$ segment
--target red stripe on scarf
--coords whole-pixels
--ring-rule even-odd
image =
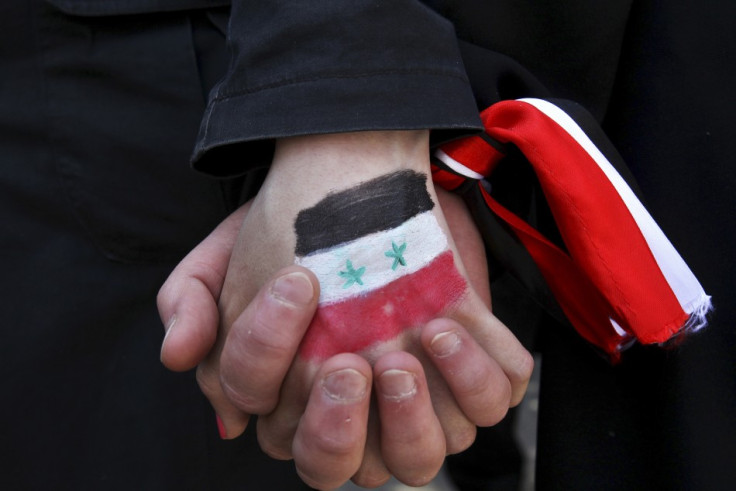
[[[488,108],[481,115],[487,134],[501,143],[511,143],[520,149],[532,166],[539,180],[568,252],[564,252],[523,221],[497,202],[480,187],[490,209],[511,226],[534,259],[570,321],[583,337],[614,355],[624,340],[612,327],[609,317],[643,343],[662,343],[679,331],[688,319],[661,271],[634,219],[611,182],[595,161],[565,129],[533,105],[520,101],[503,101]],[[451,157],[474,171],[487,176],[503,155],[481,139],[474,137],[465,141],[458,141],[441,148]]]

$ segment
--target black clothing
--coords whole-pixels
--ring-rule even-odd
[[[733,3],[706,0],[693,7],[652,0],[642,2],[430,1],[356,2],[234,1],[229,52],[225,50],[226,2],[214,0],[8,0],[0,5],[0,227],[0,250],[6,263],[0,281],[3,302],[0,347],[5,387],[0,423],[2,489],[300,489],[291,464],[269,460],[258,451],[251,432],[235,442],[219,442],[212,412],[190,374],[169,374],[157,361],[162,332],[154,301],[156,291],[176,263],[255,187],[247,180],[214,181],[190,171],[186,163],[193,148],[198,169],[217,174],[241,174],[268,162],[271,138],[305,133],[370,129],[434,128],[434,142],[478,130],[477,110],[500,99],[547,94],[579,101],[597,116],[636,173],[652,211],[717,302],[713,326],[674,351],[634,349],[619,367],[610,367],[571,332],[545,319],[535,340],[515,304],[522,295],[495,294],[499,315],[543,360],[537,484],[544,489],[723,489],[734,480],[736,399],[734,311],[727,298],[734,288],[732,188],[734,54]],[[451,460],[451,467],[484,482],[486,469],[472,462],[496,458],[489,443]],[[223,83],[208,97],[211,88],[223,74]]]
[[[102,16],[123,15],[177,11],[182,11],[215,7],[230,6],[230,0],[107,0],[103,2],[92,0],[45,0],[65,13],[78,16]]]
[[[87,18],[64,14],[40,1],[19,0],[0,3],[0,229],[0,257],[4,258],[0,286],[0,354],[3,385],[0,419],[0,490],[32,489],[235,489],[242,482],[247,489],[304,489],[289,462],[276,462],[261,453],[252,434],[236,442],[220,442],[211,408],[198,389],[193,374],[173,374],[158,362],[162,331],[155,304],[156,291],[179,260],[231,210],[237,201],[223,184],[192,172],[187,165],[206,101],[206,93],[225,68],[224,37],[210,17],[221,12],[203,11]],[[216,63],[217,78],[208,74]]]
[[[576,2],[577,16],[569,3],[515,2],[494,15],[478,15],[480,5],[469,7],[477,15],[454,18],[459,37],[474,41],[463,53],[467,73],[482,107],[493,101],[493,90],[487,88],[488,80],[498,80],[498,87],[526,87],[518,96],[544,94],[526,79],[530,71],[553,95],[583,102],[599,119],[638,180],[647,206],[713,297],[716,308],[710,327],[679,346],[667,349],[637,347],[626,353],[620,366],[610,367],[575,334],[546,317],[540,322],[536,342],[526,344],[542,353],[542,370],[536,480],[538,489],[729,489],[736,478],[736,369],[736,315],[730,299],[735,287],[733,251],[736,240],[736,221],[733,217],[736,176],[733,166],[736,98],[734,94],[736,37],[727,24],[736,14],[736,4],[716,1],[687,6],[671,2],[650,1],[627,4]],[[509,327],[518,329],[529,312],[520,313],[519,296],[494,290],[494,308]],[[521,83],[512,84],[509,69],[493,71],[482,59],[479,45],[502,53],[523,64],[525,70],[513,70]],[[480,23],[493,18],[494,28],[483,31]],[[469,452],[492,453],[487,448],[477,447]],[[497,284],[502,288],[513,287],[503,278]]]
[[[480,125],[478,114],[460,59],[452,25],[417,1],[376,2],[371,0],[353,0],[348,7],[339,2],[312,2],[308,8],[300,7],[300,2],[275,1],[264,7],[245,2],[234,2],[232,11],[231,50],[237,54],[221,84],[215,89],[205,114],[195,154],[195,167],[220,175],[236,173],[244,168],[243,155],[247,155],[250,166],[270,161],[269,140],[280,136],[365,130],[435,128],[442,135],[478,129]]]

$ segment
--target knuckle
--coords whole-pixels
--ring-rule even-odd
[[[250,414],[265,414],[271,412],[276,405],[277,399],[266,393],[262,393],[248,388],[236,388],[228,382],[224,376],[221,376],[220,383],[223,393],[231,403],[239,409]]]
[[[505,383],[499,384],[498,378],[491,370],[473,370],[472,374],[461,389],[462,396],[471,400],[484,400],[489,397],[493,398],[493,394],[505,388],[510,392],[510,388],[505,376],[501,377]]]
[[[526,385],[530,379],[535,365],[533,356],[528,351],[524,350],[520,357],[519,361],[515,364],[514,369],[510,373],[511,382]]]
[[[327,456],[332,460],[350,459],[358,448],[355,440],[351,434],[344,434],[337,432],[335,433],[315,433],[312,437],[311,448],[314,453]]]
[[[280,359],[281,358],[290,358],[296,348],[296,343],[299,341],[291,338],[287,329],[282,329],[279,325],[275,325],[266,315],[260,314],[255,316],[252,326],[245,329],[243,342],[246,347],[248,353],[256,354],[260,358]]]

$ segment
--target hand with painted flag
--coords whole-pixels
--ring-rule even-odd
[[[237,436],[247,426],[249,414],[259,414],[258,435],[263,450],[277,458],[293,458],[301,475],[310,486],[332,488],[352,477],[359,485],[375,486],[392,475],[409,484],[423,484],[435,475],[447,454],[461,451],[473,441],[476,425],[493,425],[521,400],[532,367],[531,357],[501,323],[490,314],[485,260],[481,242],[462,204],[447,194],[440,201],[427,177],[429,166],[427,132],[394,132],[297,138],[280,141],[268,179],[245,218],[231,258],[220,300],[222,318],[218,344],[198,371],[200,384],[221,418],[227,437]],[[162,356],[167,366],[175,365],[174,342],[182,337],[167,335]],[[213,241],[225,250],[233,242],[231,228],[229,239]],[[438,202],[451,217],[449,230]],[[463,267],[455,245],[463,246]],[[282,361],[295,356],[293,365]]]

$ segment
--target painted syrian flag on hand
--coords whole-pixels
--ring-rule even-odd
[[[300,349],[303,356],[322,359],[341,352],[359,352],[378,342],[391,340],[407,329],[420,326],[441,314],[461,298],[466,289],[466,282],[456,269],[448,242],[432,211],[434,204],[426,189],[426,176],[410,171],[399,171],[361,184],[353,188],[329,195],[314,206],[299,213],[295,223],[297,241],[295,262],[313,271],[320,281],[321,291],[319,307]]]

